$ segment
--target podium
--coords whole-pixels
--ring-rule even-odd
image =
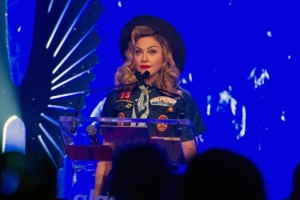
[[[150,119],[120,118],[94,117],[89,118],[83,117],[61,116],[59,119],[59,124],[64,142],[67,158],[71,161],[72,171],[72,180],[71,187],[73,188],[79,181],[80,174],[85,174],[90,171],[92,175],[95,171],[97,162],[102,161],[108,161],[112,160],[114,152],[120,147],[127,145],[142,144],[155,144],[162,148],[166,153],[169,159],[170,164],[175,165],[185,165],[185,160],[181,144],[183,133],[193,135],[193,130],[190,120],[186,119]],[[76,194],[72,194],[73,197],[70,199],[75,199]],[[95,141],[99,141],[99,143],[95,145]],[[93,189],[93,182],[90,188]],[[89,194],[93,192],[87,191]]]

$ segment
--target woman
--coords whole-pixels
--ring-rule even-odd
[[[180,35],[172,25],[159,18],[152,16],[143,15],[135,18],[128,22],[123,29],[120,39],[120,46],[122,55],[125,61],[123,65],[118,68],[115,77],[115,85],[128,85],[123,87],[119,87],[108,94],[102,110],[101,117],[138,118],[165,119],[175,119],[182,118],[191,120],[194,130],[194,135],[188,133],[184,133],[180,136],[183,152],[186,160],[189,160],[197,154],[197,147],[198,137],[205,129],[204,124],[198,110],[197,106],[189,92],[180,87],[179,82],[180,71],[184,65],[185,57],[185,50],[183,41]],[[111,168],[111,162],[99,162],[96,172],[96,176],[95,195],[100,195],[103,180]],[[158,127],[158,132],[163,132],[167,130],[166,126]],[[130,84],[144,78],[143,84]],[[147,76],[143,77],[144,73]]]

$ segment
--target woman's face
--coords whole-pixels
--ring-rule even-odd
[[[158,73],[162,67],[163,61],[163,51],[161,46],[159,42],[152,36],[147,36],[141,38],[137,40],[136,45],[133,51],[133,55],[134,63],[136,67],[137,71],[139,71],[143,74],[145,71],[149,71],[150,75],[145,81],[146,84],[151,84],[156,81],[158,77]]]

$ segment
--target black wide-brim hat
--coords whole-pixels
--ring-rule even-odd
[[[120,49],[122,56],[124,60],[126,59],[125,52],[131,39],[131,35],[132,31],[135,26],[148,26],[156,33],[160,35],[165,38],[168,42],[173,52],[173,58],[176,64],[176,65],[180,72],[182,71],[185,63],[186,55],[185,45],[183,39],[180,34],[173,25],[172,25],[168,22],[158,17],[150,15],[141,15],[136,17],[135,17],[126,23],[121,32],[120,39]]]

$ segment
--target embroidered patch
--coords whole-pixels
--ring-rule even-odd
[[[124,118],[125,117],[124,113],[121,112],[118,114],[118,118]],[[118,122],[119,127],[120,126],[123,126],[124,124],[124,122]]]
[[[165,96],[158,96],[160,97],[156,97],[150,100],[151,105],[167,106],[171,106],[175,104],[177,101],[178,100]]]
[[[174,110],[174,109],[171,105],[168,109],[169,112],[173,112]]]
[[[120,98],[123,99],[130,99],[131,95],[130,92],[121,92],[120,94]]]
[[[162,132],[166,130],[168,126],[167,124],[162,123],[158,123],[157,125],[157,129]],[[160,115],[158,119],[167,119],[169,118],[165,115]]]
[[[118,118],[124,118],[125,117],[124,113],[120,112],[118,115]]]

